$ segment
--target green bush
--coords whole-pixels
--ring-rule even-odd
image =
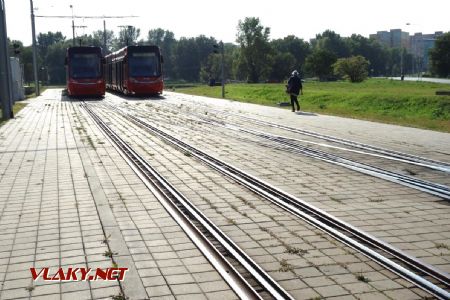
[[[368,71],[369,61],[362,56],[358,55],[359,56],[354,56],[347,58],[339,58],[335,64],[333,64],[333,68],[335,75],[348,79],[351,82],[361,82],[368,78]]]

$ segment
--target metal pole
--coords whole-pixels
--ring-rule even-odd
[[[132,26],[128,25],[127,30],[127,46],[129,46],[129,40],[131,37],[131,33],[130,35],[131,29]]]
[[[103,28],[104,26],[103,35],[103,41],[104,55],[106,55],[108,53],[107,44],[106,26],[105,18],[103,21]]]
[[[224,69],[224,44],[221,40],[221,67],[222,85],[222,98],[225,98],[225,86]]]
[[[35,29],[35,21],[33,4],[33,0],[30,0],[31,17],[32,33],[32,38],[33,58],[33,67],[35,83],[35,92],[36,96],[40,96],[39,83],[38,77],[37,58],[37,50],[36,46]]]
[[[400,72],[401,70],[401,76],[403,76],[403,46],[402,44],[400,49],[401,51],[401,63],[400,70],[401,68]]]
[[[75,29],[74,20],[72,20],[72,29],[73,39],[73,43],[72,43],[75,48]]]
[[[5,6],[3,0],[0,0],[0,54],[0,92],[2,115],[3,120],[7,120],[14,117],[12,109],[12,88],[10,59],[8,53],[8,46],[6,24]]]
[[[75,31],[74,18],[73,9],[73,5],[70,5],[71,10],[72,14],[72,31],[73,39],[73,43],[72,43],[75,48]]]

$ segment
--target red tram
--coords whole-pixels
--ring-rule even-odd
[[[164,86],[163,81],[163,71],[162,64],[163,60],[158,46],[127,46],[115,52],[105,56],[104,73],[107,89],[119,91],[125,94],[137,95],[156,94],[161,94]]]
[[[105,92],[105,83],[102,72],[102,63],[103,61],[101,47],[84,47],[70,47],[67,49],[65,61],[66,69],[66,79],[67,91],[69,96],[104,96]]]

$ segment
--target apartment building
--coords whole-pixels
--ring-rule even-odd
[[[429,63],[429,59],[428,55],[429,49],[433,48],[437,37],[443,34],[443,31],[438,31],[432,34],[423,34],[420,32],[410,36],[408,32],[405,32],[400,29],[392,29],[389,31],[379,31],[375,34],[371,34],[369,37],[376,40],[387,47],[396,48],[403,48],[413,55],[415,72],[428,70]]]

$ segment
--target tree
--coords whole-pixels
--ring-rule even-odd
[[[386,59],[386,75],[391,76],[400,76],[402,68],[402,60],[403,62],[403,74],[411,72],[412,68],[412,60],[413,62],[412,54],[408,53],[406,49],[402,48],[390,48],[385,50],[387,54]]]
[[[436,39],[434,47],[429,51],[429,55],[431,62],[431,69],[432,73],[436,74],[440,77],[446,77],[450,76],[450,32],[447,32]]]
[[[117,50],[122,48],[128,45],[136,45],[140,34],[140,29],[133,26],[126,26],[119,31],[119,36],[117,40],[115,45],[114,50]]]
[[[147,40],[151,45],[156,45],[160,47],[162,47],[163,42],[166,35],[166,31],[165,30],[161,28],[156,28],[158,29],[153,29],[148,31]]]
[[[253,82],[259,82],[261,78],[267,76],[270,71],[272,56],[272,49],[269,43],[270,28],[266,27],[264,28],[260,23],[259,18],[252,17],[248,17],[243,21],[239,21],[238,26],[237,41],[240,46],[240,54],[238,58],[239,62],[238,63],[240,69],[245,72],[248,81]]]
[[[182,37],[178,42],[174,50],[174,64],[177,78],[183,79],[189,81],[198,81],[201,67],[199,54],[197,45],[194,38],[186,38]]]
[[[23,44],[21,41],[17,40],[12,40],[12,42],[9,38],[7,39],[8,43],[8,52],[10,57],[16,56],[14,57],[20,57],[20,54],[23,48]]]
[[[54,32],[43,33],[39,33],[37,37],[37,44],[38,52],[41,57],[44,61],[47,54],[47,49],[52,45],[65,40],[65,35],[64,37],[60,31],[53,33]]]
[[[65,72],[64,61],[66,53],[66,49],[71,45],[71,43],[63,42],[59,42],[49,47],[47,55],[47,66],[44,68],[47,68],[46,73],[47,71],[48,79],[50,84],[64,84],[65,80]]]
[[[327,80],[332,78],[333,74],[332,69],[332,65],[336,62],[337,58],[333,52],[327,50],[319,49],[315,49],[311,55],[306,58],[305,66],[306,72],[311,75],[319,77],[320,80]]]
[[[199,55],[200,63],[202,66],[206,64],[207,60],[213,49],[213,46],[218,44],[217,40],[215,38],[211,37],[207,37],[203,35],[199,36],[195,38],[195,43],[196,43]]]
[[[32,47],[30,46],[26,47],[20,46],[22,47],[19,47],[20,52],[18,55],[14,55],[13,50],[12,44],[19,42],[13,40],[10,45],[10,56],[15,56],[19,58],[20,62],[23,66],[24,82],[29,83],[33,81],[34,79],[33,67],[32,52]],[[22,41],[17,44],[22,44]]]
[[[105,32],[102,30],[97,30],[92,33],[92,39],[98,41],[95,43],[101,45],[102,49],[104,46],[104,35],[106,35],[106,49],[103,49],[104,53],[110,53],[112,50],[114,46],[115,42],[115,36],[113,31],[111,30],[106,30]]]
[[[365,80],[368,75],[368,71],[369,61],[362,56],[358,55],[359,56],[354,56],[347,58],[339,58],[335,64],[333,64],[334,73],[339,76],[349,79],[349,81],[354,83],[357,82],[361,82]]]
[[[81,35],[76,38],[76,46],[90,46],[103,47],[103,38],[101,39],[96,38],[92,35],[84,34],[85,35]],[[69,46],[67,47],[72,46],[72,43],[66,45]]]
[[[273,62],[270,75],[269,74],[269,79],[272,80],[277,81],[281,81],[285,79],[290,73],[293,69],[299,69],[295,66],[299,66],[296,63],[296,59],[291,53],[287,52],[278,52],[274,55],[273,60]]]
[[[370,70],[369,74],[372,76],[386,75],[386,69],[388,57],[388,52],[379,42],[374,39],[369,39],[364,37],[360,35],[353,34],[350,38],[346,39],[351,55],[354,56],[360,55],[365,57],[366,59],[370,61]]]
[[[319,49],[326,50],[333,53],[337,58],[346,57],[350,56],[350,51],[344,39],[340,37],[340,35],[335,33],[335,32],[330,30],[326,30],[321,34],[317,34],[315,42],[313,43],[315,49]]]
[[[151,45],[156,45],[160,47],[162,54],[164,58],[164,72],[166,77],[170,77],[175,75],[174,66],[174,62],[173,64],[174,59],[173,55],[177,42],[174,36],[174,33],[170,31],[161,29],[162,28],[159,28],[148,31],[147,42]]]
[[[307,56],[311,53],[311,48],[309,44],[301,39],[296,37],[292,35],[290,35],[282,39],[278,39],[271,41],[271,44],[277,53],[288,53],[292,55],[295,60],[293,64],[289,68],[300,70],[302,70]]]
[[[208,57],[206,64],[202,66],[200,74],[200,79],[204,82],[208,82],[212,78],[216,79],[217,82],[220,82],[222,75],[221,69],[222,57],[220,53],[211,53]],[[227,79],[231,77],[232,75],[233,52],[236,48],[236,46],[232,44],[224,44],[224,78]]]

